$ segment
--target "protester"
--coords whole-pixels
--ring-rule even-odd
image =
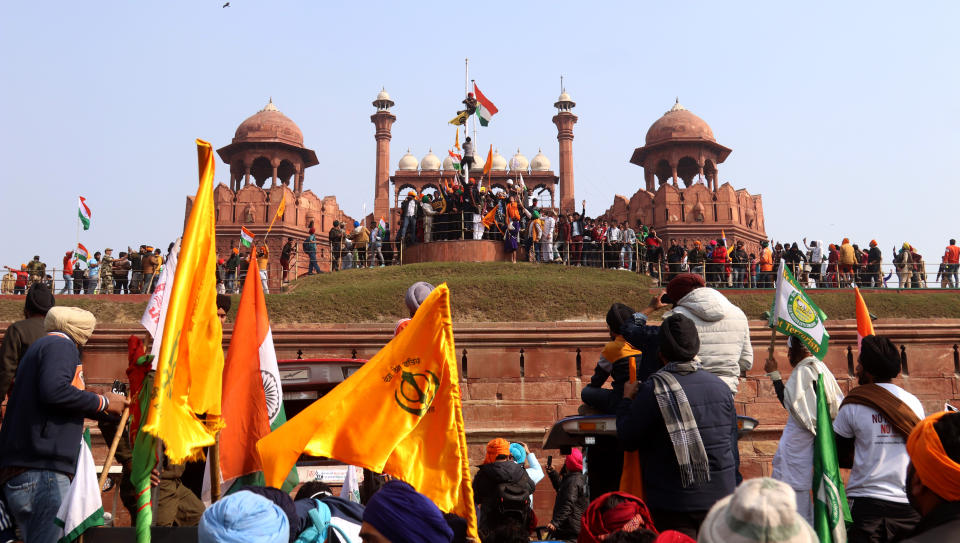
[[[321,273],[318,263],[317,256],[316,232],[315,228],[310,227],[308,231],[308,237],[303,243],[304,251],[308,256],[309,262],[307,275],[312,275],[315,273]],[[340,240],[341,234],[338,221],[334,221],[333,226],[328,234],[328,238],[331,244],[332,264],[332,270],[339,270]],[[334,234],[331,237],[330,233]]]
[[[519,465],[524,466],[527,473],[535,485],[539,483],[544,478],[545,474],[539,462],[533,452],[530,451],[526,443],[519,442],[510,444],[510,452],[512,457]],[[531,505],[533,497],[531,494]]]
[[[906,447],[910,458],[906,480],[906,492],[911,505],[921,514],[921,519],[910,538],[903,540],[904,543],[937,543],[960,540],[960,413],[943,411],[929,416],[916,425],[908,438]]]
[[[642,531],[650,531],[657,534],[650,512],[643,500],[630,494],[622,492],[608,492],[591,501],[582,518],[581,527],[578,542],[583,543],[599,543],[603,541],[612,541],[611,536],[620,533],[632,533]]]
[[[535,485],[522,467],[513,460],[508,442],[501,438],[495,438],[487,444],[485,458],[472,482],[474,497],[478,511],[478,522],[481,538],[497,526],[509,523],[514,523],[527,528],[530,509],[529,497],[534,491]]]
[[[63,264],[62,275],[64,282],[64,286],[59,292],[59,294],[69,294],[72,289],[72,274],[74,258],[74,251],[67,251],[64,256],[62,262]]]
[[[112,273],[114,284],[114,293],[119,294],[130,294],[129,281],[129,273],[131,269],[131,264],[128,257],[128,252],[121,251],[118,258],[113,261],[112,268]]]
[[[958,282],[958,275],[960,275],[960,248],[956,244],[956,239],[950,239],[949,244],[946,248],[943,258],[943,262],[946,266],[945,272],[947,275],[948,288],[960,288],[960,282]]]
[[[867,259],[867,272],[869,279],[869,283],[871,287],[880,287],[884,286],[883,274],[881,270],[882,260],[882,255],[876,240],[871,240],[869,247]]]
[[[629,378],[629,363],[632,358],[635,364],[640,365],[641,351],[626,341],[621,331],[624,324],[634,319],[634,310],[623,304],[615,303],[609,309],[606,316],[606,322],[611,340],[604,346],[590,381],[581,391],[581,399],[585,405],[605,414],[614,414],[623,395],[623,388]],[[612,376],[612,388],[602,388],[606,381]]]
[[[357,255],[356,260],[358,268],[363,268],[367,266],[367,248],[370,238],[370,232],[362,222],[354,220],[354,231],[348,236],[352,242]]]
[[[409,312],[409,318],[402,319],[396,324],[394,335],[398,335],[401,331],[407,327],[420,306],[426,299],[435,287],[427,282],[419,281],[409,287],[406,292],[404,298],[404,302]]]
[[[773,288],[774,272],[774,262],[772,250],[770,249],[768,241],[765,240],[761,242],[761,249],[759,257],[760,261],[760,271],[759,286],[762,288]]]
[[[586,481],[583,471],[583,458],[580,449],[574,448],[567,456],[564,463],[564,472],[562,476],[555,471],[551,470],[550,475],[553,485],[557,492],[551,521],[547,525],[551,538],[563,541],[576,541],[580,532],[583,515],[587,506],[587,492]]]
[[[779,363],[771,351],[764,368],[771,380],[778,398],[789,414],[788,419],[781,436],[773,461],[772,477],[785,483],[795,490],[797,511],[813,526],[813,505],[811,497],[814,441],[816,430],[817,410],[816,385],[819,375],[823,375],[824,388],[831,419],[835,418],[842,398],[842,393],[834,377],[824,363],[812,355],[799,339],[789,335],[787,339],[789,365],[793,368],[785,386],[782,381],[778,368]]]
[[[296,253],[296,245],[292,237],[288,237],[286,242],[281,250],[280,261],[282,273],[281,277],[281,281],[284,285],[289,282],[289,274],[291,262],[295,261]]]
[[[394,480],[387,483],[373,496],[363,512],[363,522],[360,532],[361,540],[365,543],[450,543],[454,534],[436,505],[405,482]],[[508,462],[520,469],[516,462]]]
[[[7,327],[0,348],[0,402],[4,400],[10,390],[20,362],[32,343],[44,335],[44,319],[47,313],[55,304],[55,298],[51,290],[41,283],[37,283],[30,287],[25,298],[23,313],[24,319],[15,322]]]
[[[230,494],[213,504],[203,513],[197,533],[198,541],[202,543],[244,543],[248,542],[269,543],[289,543],[290,522],[283,509],[268,499],[247,490],[243,490]]]
[[[262,246],[256,248],[256,256],[258,269],[262,287],[264,294],[269,294],[268,278],[269,260],[269,247],[265,244],[260,245]]]
[[[862,338],[856,371],[859,386],[852,388],[842,402],[833,425],[837,438],[837,448],[841,468],[852,468],[846,488],[846,494],[851,503],[852,524],[847,527],[848,542],[883,543],[894,541],[913,530],[920,517],[908,503],[903,484],[909,460],[905,445],[907,437],[924,415],[922,405],[916,397],[891,382],[900,372],[901,362],[898,350],[888,338],[870,335]]]
[[[639,450],[644,496],[658,530],[673,529],[695,538],[701,522],[715,502],[733,492],[736,485],[736,465],[733,451],[736,446],[737,424],[733,398],[727,385],[715,375],[703,369],[697,358],[700,342],[695,322],[678,313],[665,318],[661,326],[659,355],[664,367],[641,384],[627,383],[617,414],[617,434],[625,450]]]
[[[16,520],[26,542],[55,542],[60,529],[53,521],[70,485],[70,479],[75,473],[85,417],[118,416],[129,402],[123,396],[109,392],[102,395],[84,390],[82,367],[79,351],[93,332],[96,322],[92,313],[76,307],[52,307],[43,321],[46,335],[33,342],[20,363],[0,433],[0,480],[11,513]]]
[[[746,481],[738,487],[734,493],[715,504],[702,524],[697,542],[704,543],[819,543],[819,539],[813,528],[797,511],[795,498],[788,485],[774,479],[763,477]]]
[[[409,245],[416,243],[416,221],[420,205],[416,198],[417,193],[412,190],[407,193],[406,197],[399,207],[398,212],[401,218],[401,225],[397,235],[397,241]]]

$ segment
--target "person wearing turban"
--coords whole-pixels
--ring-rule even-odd
[[[400,205],[398,211],[400,215],[401,226],[398,232],[396,241],[405,243],[407,246],[416,243],[416,223],[419,209],[421,205],[416,198],[416,191],[409,190],[405,199]]]
[[[478,526],[481,538],[493,531],[497,526],[509,523],[516,523],[526,528],[530,513],[530,495],[535,491],[535,485],[523,467],[515,461],[511,453],[509,442],[502,438],[496,438],[487,443],[484,461],[477,472],[472,483],[475,501],[478,507]]]
[[[629,362],[633,358],[638,368],[641,363],[642,352],[626,340],[621,330],[625,324],[634,320],[634,310],[621,303],[615,303],[609,308],[606,318],[610,339],[601,352],[601,356],[595,367],[594,373],[589,382],[581,391],[581,398],[585,407],[581,410],[581,414],[588,414],[589,408],[604,414],[614,414],[623,394],[623,388],[629,377]],[[612,388],[602,388],[606,382],[612,376]]]
[[[611,534],[622,532],[630,533],[645,530],[657,534],[650,512],[645,503],[640,498],[624,492],[610,492],[600,496],[592,501],[587,508],[582,520],[579,541],[583,543],[599,543],[608,539]]]
[[[6,330],[0,350],[0,401],[4,400],[10,389],[20,360],[33,342],[40,338],[44,333],[44,319],[47,313],[55,304],[55,298],[51,290],[42,283],[34,283],[27,292],[23,312],[24,319],[13,323]]]
[[[406,483],[398,480],[394,480],[387,483],[371,497],[363,513],[363,523],[360,529],[360,538],[366,543],[449,543],[453,540],[454,534],[439,508],[425,496]]]
[[[909,436],[906,447],[910,460],[906,477],[906,492],[911,505],[920,513],[921,519],[911,536],[903,543],[922,543],[960,541],[960,413],[944,411],[929,416],[918,423]]]
[[[236,543],[247,542],[270,543],[286,543],[290,540],[290,522],[287,514],[283,508],[264,496],[253,492],[249,488],[228,495],[212,505],[203,513],[197,532],[197,538],[200,543]]]
[[[870,335],[862,338],[856,371],[859,386],[852,389],[842,402],[833,424],[841,467],[852,468],[845,492],[852,502],[851,511],[853,522],[847,529],[849,541],[894,541],[913,530],[920,517],[909,504],[903,483],[909,461],[906,446],[907,437],[925,414],[921,402],[913,395],[891,382],[900,373],[901,365],[900,355],[895,345],[886,337]]]
[[[675,314],[665,318],[659,329],[660,339],[659,356],[663,367],[641,383],[628,383],[618,408],[616,424],[617,436],[626,451],[639,450],[644,496],[658,530],[674,529],[694,538],[711,505],[732,492],[736,485],[736,466],[734,452],[737,434],[736,410],[729,388],[719,377],[703,368],[698,359],[701,343],[696,323],[682,314]]]
[[[0,484],[11,513],[19,525],[24,541],[56,541],[59,528],[53,521],[70,485],[70,480],[76,472],[78,454],[84,428],[84,418],[100,418],[106,415],[117,417],[129,403],[125,397],[109,392],[102,395],[85,390],[80,352],[94,330],[96,320],[93,314],[79,307],[51,307],[44,318],[44,335],[32,343],[20,362],[0,432]]]
[[[394,335],[397,335],[408,326],[420,306],[435,288],[432,284],[422,281],[418,281],[410,286],[407,290],[404,297],[404,302],[409,314],[409,318],[402,319],[396,324]]]

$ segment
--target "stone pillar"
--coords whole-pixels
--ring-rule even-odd
[[[276,187],[277,186],[278,176],[278,165],[273,163],[272,167],[271,188],[271,189]]]
[[[675,164],[671,166],[672,170],[672,177],[673,185],[678,188],[679,188],[678,179],[677,168],[676,164]]]
[[[392,124],[396,121],[396,116],[385,110],[381,110],[371,116],[371,122],[375,125],[376,155],[374,216],[375,222],[381,217],[387,217],[391,206],[389,185],[390,151],[390,145]]]
[[[574,212],[577,206],[574,188],[573,155],[572,157],[573,126],[578,120],[577,116],[568,111],[562,111],[551,119],[558,128],[559,156],[560,200],[559,207],[561,212],[568,213]]]
[[[250,183],[250,173],[251,165],[249,164],[244,164],[244,187],[248,186]]]
[[[646,187],[646,190],[650,192],[656,192],[655,175],[653,169],[644,167],[644,175]]]

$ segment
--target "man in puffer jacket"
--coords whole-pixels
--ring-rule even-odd
[[[664,320],[674,314],[681,314],[693,320],[696,326],[701,344],[698,356],[704,369],[720,377],[729,388],[732,394],[737,394],[740,373],[753,368],[753,352],[750,340],[748,320],[742,310],[735,306],[722,294],[715,289],[706,287],[703,278],[698,275],[686,273],[679,275],[668,283],[663,301],[674,305],[673,309],[663,315]]]

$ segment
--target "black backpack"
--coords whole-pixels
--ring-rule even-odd
[[[497,494],[495,500],[496,512],[498,517],[505,520],[507,519],[519,522],[521,526],[526,526],[531,508],[531,503],[529,489],[524,485],[518,482],[506,482],[497,484]]]

